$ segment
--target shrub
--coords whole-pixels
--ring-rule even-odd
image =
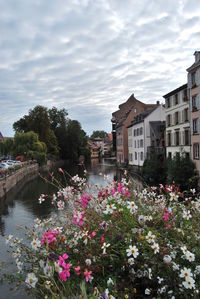
[[[192,189],[191,194],[183,202],[179,202],[179,190],[173,186],[145,189],[141,192],[132,189],[131,182],[124,179],[120,182],[109,181],[106,186],[100,188],[93,186],[86,188],[86,180],[76,176],[71,179],[72,185],[62,188],[54,196],[41,195],[39,202],[50,200],[59,211],[49,219],[43,220],[36,219],[32,230],[27,230],[27,236],[30,241],[25,245],[18,238],[11,236],[6,237],[15,260],[18,271],[17,281],[27,286],[36,298],[78,298],[192,298],[199,298],[200,278],[200,233],[198,223],[200,215],[200,199]]]

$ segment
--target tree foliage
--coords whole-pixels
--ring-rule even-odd
[[[65,159],[70,159],[74,161],[77,161],[80,155],[88,155],[87,138],[86,134],[81,127],[80,123],[75,120],[71,120],[67,117],[68,115],[66,109],[60,109],[60,110],[55,107],[48,109],[42,106],[36,106],[34,109],[30,110],[28,115],[26,115],[12,125],[16,132],[27,133],[25,132],[33,131],[38,134],[39,140],[45,143],[47,147],[47,154],[59,155],[60,158]]]
[[[92,136],[91,134],[90,138],[104,138],[108,136],[108,133],[104,132],[106,131],[100,130],[95,130],[97,131],[93,131]]]
[[[24,116],[19,120],[13,124],[13,129],[14,127],[15,132],[22,132],[26,133],[27,132],[32,131],[38,134],[39,138],[39,140],[43,142],[47,145],[47,149],[48,153],[55,155],[59,154],[58,153],[58,147],[57,140],[55,136],[54,132],[51,128],[50,120],[49,118],[48,109],[45,107],[38,105],[33,109],[29,110],[29,114]]]
[[[161,183],[164,184],[166,180],[166,171],[167,171],[166,167],[166,163],[164,157],[164,155],[158,155],[154,152],[153,151],[148,159],[145,159],[141,172],[144,179],[150,186],[161,184]]]
[[[174,182],[176,185],[180,185],[180,189],[183,190],[188,190],[192,188],[197,188],[198,184],[198,175],[196,170],[195,163],[188,157],[183,154],[185,153],[181,154],[176,154],[172,159],[168,159],[168,169],[167,174],[168,172],[167,180],[170,184]]]

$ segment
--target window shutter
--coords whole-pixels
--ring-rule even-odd
[[[188,88],[191,88],[192,86],[191,73],[189,73],[188,76]]]
[[[200,68],[196,71],[195,76],[195,81],[196,85],[200,85]]]
[[[200,95],[199,93],[196,97],[196,103],[197,109],[200,109]]]
[[[181,145],[185,145],[185,131],[183,131],[182,134],[182,141]]]
[[[197,127],[198,132],[200,135],[200,118],[198,118]]]

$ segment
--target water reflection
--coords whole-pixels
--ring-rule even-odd
[[[5,244],[5,235],[11,234],[19,237],[23,237],[23,232],[16,227],[21,226],[32,226],[35,218],[40,217],[46,217],[50,215],[52,211],[52,207],[50,202],[46,201],[41,205],[38,203],[38,199],[41,193],[52,194],[56,191],[56,187],[44,181],[39,176],[33,180],[29,182],[24,181],[21,190],[18,186],[10,192],[7,195],[3,200],[0,200],[0,253],[1,251],[0,261],[6,261],[6,269],[11,272],[16,269],[12,264],[12,260],[7,252],[7,248]],[[111,176],[111,178],[116,178],[116,175],[120,176],[120,172],[117,173],[115,168],[110,160],[104,160],[100,162],[97,160],[92,160],[91,165],[87,168],[88,172],[88,182],[94,184],[103,185],[104,181],[103,176],[99,176],[99,173]],[[17,292],[10,292],[9,287],[5,284],[0,285],[0,298],[19,299],[27,299],[27,296],[22,289]],[[67,164],[67,171],[72,175],[79,173],[79,175],[83,175],[84,167],[80,165],[70,167]]]

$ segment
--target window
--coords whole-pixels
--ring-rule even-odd
[[[175,125],[179,123],[179,116],[178,112],[175,112],[175,124],[174,122]]]
[[[139,140],[137,140],[137,147],[139,148],[140,147],[139,142]]]
[[[140,147],[143,147],[143,139],[141,139],[140,142]]]
[[[171,115],[169,115],[171,114],[167,115],[167,123],[169,127],[171,124]]]
[[[139,136],[139,127],[137,130],[137,136]]]
[[[189,145],[189,130],[185,130],[184,134],[185,136],[184,135],[185,139],[185,145]]]
[[[170,98],[167,98],[166,101],[166,108],[170,108]]]
[[[135,143],[135,149],[137,146],[136,140],[135,139],[134,145]]]
[[[178,103],[178,94],[175,94],[175,105],[179,104]]]
[[[184,121],[187,122],[189,120],[188,115],[189,115],[189,111],[187,107],[185,110],[184,108]]]
[[[168,158],[171,159],[172,157],[172,153],[170,152],[168,152]]]
[[[137,111],[136,107],[135,109],[134,107],[134,113],[138,112]]]
[[[132,161],[132,153],[129,153],[129,161]]]
[[[140,155],[140,160],[143,161],[143,152],[141,152]]]
[[[134,129],[134,136],[136,136],[136,129]]]
[[[195,78],[195,72],[193,72],[192,74],[191,72],[191,77],[192,87],[193,89],[196,85]]]
[[[144,134],[143,133],[143,128],[141,126],[140,131],[140,135]]]
[[[193,112],[197,110],[196,100],[196,96],[193,96],[192,99],[192,110]]]
[[[193,134],[197,134],[198,133],[198,129],[197,125],[198,121],[197,123],[198,119],[193,119]]]
[[[137,152],[135,152],[135,160],[137,160]]]
[[[171,133],[168,133],[168,146],[171,146]]]
[[[193,158],[195,159],[199,159],[199,143],[194,143],[193,146]]]
[[[188,101],[187,93],[187,89],[185,89],[183,93],[183,101]]]
[[[175,134],[175,145],[178,146],[179,146],[179,131],[176,131]]]

